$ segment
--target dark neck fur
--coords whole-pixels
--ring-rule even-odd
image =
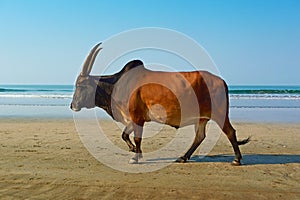
[[[97,82],[98,79],[98,82],[96,90],[95,101],[95,105],[103,109],[113,118],[114,118],[112,113],[111,102],[111,96],[113,91],[114,85],[120,78],[123,74],[136,67],[144,67],[142,61],[138,60],[134,60],[127,63],[120,72],[117,73],[112,75],[102,76],[94,76],[94,78]]]
[[[105,83],[106,82],[101,82],[101,80],[99,80],[96,90],[95,101],[95,105],[103,109],[113,118],[113,116],[111,108],[111,96],[113,89],[113,84]]]

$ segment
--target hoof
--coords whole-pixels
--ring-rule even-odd
[[[138,160],[135,158],[131,158],[128,163],[131,164],[138,164]]]
[[[142,159],[143,157],[142,153],[137,153],[134,157],[129,160],[129,164],[138,164],[139,159]]]
[[[231,164],[231,165],[236,166],[240,166],[241,164],[241,162],[237,160],[234,160]]]
[[[183,157],[179,157],[175,162],[180,163],[186,163],[187,162],[187,158]]]

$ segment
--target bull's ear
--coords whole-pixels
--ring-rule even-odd
[[[93,64],[98,53],[102,48],[100,48],[100,45],[103,43],[98,43],[98,44],[94,46],[85,60],[83,65],[81,75],[84,76],[88,76],[90,73],[92,69]]]

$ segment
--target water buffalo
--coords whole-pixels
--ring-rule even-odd
[[[145,68],[142,61],[138,60],[134,60],[127,63],[120,72],[112,75],[98,76],[94,76],[90,75],[94,61],[98,53],[101,49],[101,43],[95,46],[90,52],[85,61],[81,72],[76,81],[76,87],[70,108],[74,111],[79,111],[83,108],[90,108],[99,107],[103,109],[115,120],[124,124],[125,128],[122,134],[122,138],[127,144],[130,150],[135,152],[135,156],[131,159],[130,163],[137,163],[142,156],[141,146],[143,127],[145,122],[154,121],[172,126],[178,128],[189,125],[195,125],[195,130],[196,134],[193,144],[185,154],[175,161],[183,163],[187,161],[205,138],[205,131],[207,122],[211,119],[216,122],[226,135],[231,143],[235,153],[235,158],[231,164],[240,166],[242,157],[238,146],[249,142],[249,138],[241,141],[237,141],[235,130],[232,126],[229,119],[229,101],[227,84],[219,77],[205,71],[179,72],[170,72],[152,71]],[[131,142],[129,135],[134,131],[134,139],[135,145]]]

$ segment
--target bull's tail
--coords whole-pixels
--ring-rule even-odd
[[[250,143],[250,137],[248,137],[248,138],[240,141],[236,141],[238,142],[238,145],[243,145],[248,143],[249,141]]]

